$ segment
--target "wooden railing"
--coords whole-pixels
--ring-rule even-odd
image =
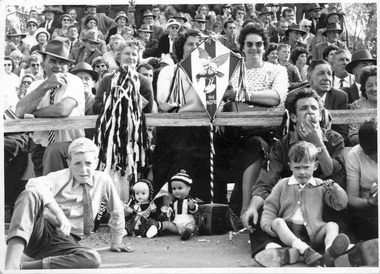
[[[40,118],[28,119],[4,120],[4,133],[19,132],[29,132],[45,130],[71,129],[74,128],[94,128],[96,124],[97,115],[92,116],[57,118]],[[273,126],[281,125],[283,111],[258,111],[256,112],[218,112],[213,121],[213,125],[218,126]],[[146,114],[146,122],[148,126],[175,126],[179,127],[188,126],[210,126],[210,120],[207,113],[168,113]],[[377,117],[377,109],[367,109],[365,110],[330,110],[333,120],[333,124],[340,124],[361,123],[373,117]]]

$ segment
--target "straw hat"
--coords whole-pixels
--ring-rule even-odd
[[[124,11],[119,11],[116,15],[115,19],[113,20],[116,22],[117,22],[119,18],[124,17],[128,23],[129,19]]]
[[[169,27],[174,25],[178,26],[179,29],[181,26],[181,24],[177,21],[174,19],[169,19],[167,22],[166,26],[165,24],[165,29],[168,29]]]
[[[33,23],[37,25],[38,27],[38,22],[36,18],[32,18],[28,19],[28,20],[26,24],[26,27],[28,27],[29,23]]]

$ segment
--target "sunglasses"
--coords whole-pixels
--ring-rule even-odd
[[[241,15],[245,15],[245,13],[243,12],[239,12],[236,14]]]
[[[246,46],[250,48],[253,47],[254,44],[256,48],[259,48],[263,46],[264,44],[264,42],[263,41],[253,42],[246,41],[245,44],[248,45]]]
[[[28,27],[37,27],[37,25],[33,24],[29,24]]]
[[[41,65],[39,64],[32,64],[29,66],[34,67],[39,67]]]
[[[179,29],[179,27],[173,26],[171,26],[172,29],[177,30]]]
[[[311,28],[311,25],[304,25],[303,27]]]
[[[29,85],[33,82],[29,81],[22,81],[22,84],[27,84]]]
[[[106,66],[103,64],[101,65],[96,65],[95,68],[104,68]]]
[[[62,19],[62,21],[65,21],[70,22],[72,20],[68,19]]]
[[[4,66],[12,66],[12,64],[4,64]]]

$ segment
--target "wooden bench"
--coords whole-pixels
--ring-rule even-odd
[[[96,124],[97,115],[92,116],[57,118],[39,118],[29,119],[3,120],[4,133],[21,132],[29,132],[45,130],[53,130],[79,128],[94,128]],[[279,126],[282,120],[283,111],[258,111],[256,112],[218,112],[213,121],[213,126],[251,126],[255,127],[266,126]],[[198,113],[168,113],[146,114],[146,124],[149,126],[174,126],[178,127],[191,126],[210,126],[210,120],[206,112],[204,113],[196,112]],[[365,110],[330,110],[333,120],[333,124],[341,124],[362,123],[370,118],[377,117],[377,109],[367,109]]]

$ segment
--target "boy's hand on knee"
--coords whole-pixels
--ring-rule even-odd
[[[134,252],[134,250],[130,245],[124,244],[112,244],[110,250],[114,252],[126,252],[131,253],[129,252]]]
[[[57,233],[61,235],[68,236],[70,235],[71,229],[71,225],[64,213],[62,211],[62,214],[57,214],[57,218],[59,226],[58,228],[57,226]]]

